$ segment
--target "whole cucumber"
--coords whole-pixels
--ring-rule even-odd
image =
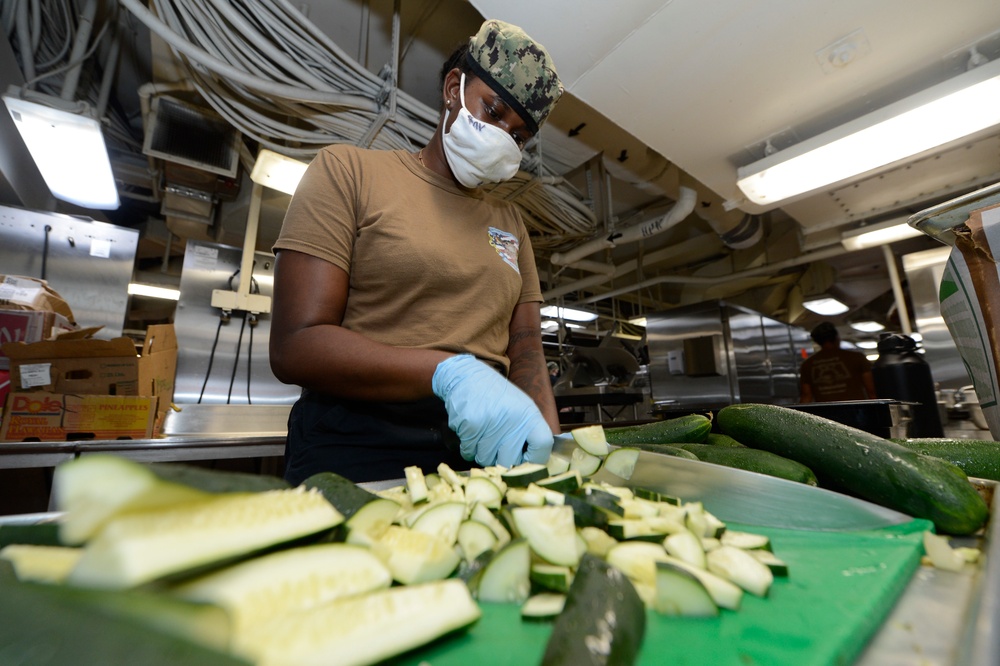
[[[704,442],[712,428],[711,418],[700,414],[692,414],[639,425],[605,428],[605,436],[609,444],[620,446],[633,446],[639,444],[661,444],[694,443]]]
[[[956,535],[972,534],[983,525],[988,515],[988,507],[961,469],[945,461],[919,454],[899,444],[822,417],[779,406],[758,404],[737,404],[721,409],[716,419],[722,432],[751,447],[766,450],[802,463],[814,471],[821,486],[843,491],[869,501],[933,522],[938,531]]]
[[[812,470],[795,460],[764,450],[742,446],[736,447],[707,444],[679,444],[680,448],[693,454],[701,461],[754,472],[816,486],[817,480]]]
[[[1000,442],[987,440],[974,440],[939,438],[916,438],[908,439],[892,440],[916,452],[947,461],[961,468],[968,476],[1000,481]]]

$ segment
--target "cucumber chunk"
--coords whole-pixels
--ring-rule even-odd
[[[530,566],[531,554],[528,542],[522,539],[517,539],[509,543],[494,555],[472,583],[476,597],[480,602],[495,603],[522,603],[528,598],[530,590]]]
[[[420,467],[414,466],[409,466],[404,469],[406,488],[411,502],[415,505],[428,500],[428,490],[424,475]]]
[[[521,488],[526,487],[531,483],[544,479],[549,476],[548,466],[537,463],[522,463],[513,467],[500,475],[503,480],[510,488]]]
[[[701,540],[689,531],[682,531],[668,536],[664,541],[664,548],[668,554],[701,569],[706,568],[706,556]]]
[[[547,590],[565,594],[571,585],[573,577],[573,572],[571,568],[567,566],[547,564],[548,563],[536,563],[531,565],[530,574],[530,580],[537,586]]]
[[[45,546],[21,544],[13,544],[0,549],[0,558],[12,563],[18,580],[45,583],[63,583],[78,562],[83,553],[83,549],[60,546]]]
[[[744,550],[730,546],[722,546],[706,554],[707,566],[708,570],[732,582],[751,594],[762,597],[766,597],[773,582],[773,575],[768,567]]]
[[[587,477],[591,476],[597,472],[601,465],[602,459],[598,456],[593,455],[581,448],[577,448],[572,451],[570,462],[570,470],[578,471],[582,477]]]
[[[603,457],[609,454],[610,448],[606,438],[603,426],[599,424],[571,429],[571,435],[578,446],[592,456]]]
[[[555,619],[562,611],[565,605],[566,598],[566,594],[554,593],[538,593],[528,598],[521,606],[520,613],[522,619],[528,621],[549,621]]]
[[[393,579],[403,584],[407,585],[444,579],[455,570],[461,559],[452,545],[435,536],[396,525],[391,525],[379,539],[372,544],[372,552],[382,560],[392,574]]]
[[[653,606],[656,611],[662,614],[690,617],[713,617],[719,615],[719,609],[702,583],[688,571],[669,562],[656,562],[656,591]]]
[[[499,540],[492,530],[482,523],[470,519],[463,522],[459,527],[457,542],[466,561],[471,562],[477,558],[483,553],[496,549],[499,544]]]
[[[450,546],[456,543],[460,526],[466,517],[467,507],[464,502],[448,501],[432,505],[411,524],[411,529],[437,537]]]
[[[633,473],[640,454],[640,450],[635,448],[618,448],[608,454],[603,463],[602,469],[607,471],[619,477],[624,480],[630,479]]]
[[[579,555],[576,545],[576,533],[573,509],[568,506],[546,506],[544,507],[518,507],[513,510],[513,518],[518,531],[528,542],[532,551],[550,563],[574,567],[578,563]]]

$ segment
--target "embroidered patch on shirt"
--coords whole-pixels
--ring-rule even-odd
[[[513,234],[497,229],[493,227],[489,227],[488,231],[490,244],[501,258],[519,274],[518,260],[519,241]]]

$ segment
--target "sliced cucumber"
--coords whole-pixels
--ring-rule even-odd
[[[374,664],[423,645],[452,632],[469,626],[479,618],[481,613],[462,580],[453,579],[422,584],[391,588],[326,604],[307,612],[288,616],[273,624],[268,632],[260,632],[250,648],[256,663],[272,666],[306,666],[314,664]]]
[[[18,580],[45,583],[60,583],[64,582],[83,554],[83,549],[60,546],[46,546],[22,544],[13,544],[0,549],[0,558],[9,561],[13,566]]]
[[[509,488],[520,488],[527,487],[531,482],[536,482],[549,476],[549,472],[547,466],[539,463],[522,463],[513,467],[501,474],[501,478],[507,484]]]
[[[946,538],[926,530],[923,534],[923,543],[926,554],[935,568],[951,571],[960,571],[964,568],[965,560],[962,554],[953,549]]]
[[[672,557],[668,557],[667,561],[678,567],[686,570],[699,580],[712,597],[713,601],[720,607],[735,611],[740,609],[744,590],[730,581],[708,571],[692,566],[687,563]]]
[[[509,531],[491,511],[484,504],[476,503],[472,505],[469,517],[471,520],[482,523],[492,531],[498,540],[497,546],[502,547],[511,541],[511,535]]]
[[[549,459],[546,464],[550,475],[557,475],[569,470],[570,463],[570,459],[557,453],[551,453]]]
[[[510,542],[496,553],[481,571],[472,584],[476,597],[480,602],[495,603],[522,603],[528,598],[530,590],[531,551],[527,540],[518,539]]]
[[[732,582],[751,594],[762,597],[766,597],[773,582],[773,575],[768,567],[744,550],[730,546],[723,546],[706,554],[708,570]]]
[[[373,499],[354,511],[350,518],[346,520],[345,525],[347,532],[346,541],[352,544],[370,546],[372,542],[381,536],[398,515],[400,511],[400,506],[398,502],[383,497],[374,497]]]
[[[721,544],[735,547],[747,550],[762,550],[771,551],[771,545],[769,537],[763,535],[740,531],[728,530],[721,535],[720,540]]]
[[[381,537],[372,544],[372,552],[382,560],[392,574],[393,579],[405,585],[415,584],[444,579],[456,569],[461,559],[452,545],[435,536],[396,525],[391,525]]]
[[[786,562],[774,555],[771,551],[759,549],[746,551],[759,561],[767,566],[775,577],[786,577],[789,575],[788,566]]]
[[[428,534],[437,537],[447,544],[452,545],[456,543],[460,526],[467,516],[467,506],[464,502],[448,501],[432,505],[417,518],[411,526],[412,530]]]
[[[536,482],[537,485],[543,488],[564,493],[572,493],[582,486],[582,479],[579,470],[568,470],[561,473],[553,475]]]
[[[505,496],[507,503],[514,506],[544,506],[546,503],[546,496],[539,486],[532,484],[525,488],[519,488],[517,487],[509,488]]]
[[[609,513],[596,505],[589,502],[581,496],[568,494],[563,496],[563,504],[571,508],[573,512],[575,524],[579,527],[587,527],[606,528],[609,521]]]
[[[468,563],[478,558],[482,553],[494,550],[499,546],[499,540],[492,530],[483,523],[472,520],[466,520],[459,526],[457,541],[461,549],[464,558]]]
[[[568,506],[545,506],[543,507],[518,507],[513,510],[513,517],[518,531],[528,542],[532,551],[550,563],[568,566],[576,566],[579,559],[576,543],[576,533],[573,510]]]
[[[600,467],[603,460],[599,457],[591,454],[581,448],[577,448],[573,450],[570,461],[570,470],[576,470],[584,477],[589,477],[596,473]]]
[[[656,562],[656,589],[653,607],[660,614],[690,617],[713,617],[719,615],[719,609],[702,582],[688,571],[669,562]]]
[[[666,529],[664,525],[654,523],[652,519],[620,519],[609,521],[607,527],[608,534],[619,541],[634,540],[648,541],[660,544],[672,533]],[[684,530],[683,526],[678,526],[678,530]]]
[[[679,506],[681,503],[681,499],[675,496],[648,489],[646,488],[638,487],[632,489],[635,496],[639,498],[657,502],[664,502],[672,505]]]
[[[598,557],[604,558],[609,550],[619,542],[608,534],[605,530],[595,527],[581,527],[578,531],[585,544],[587,552]]]
[[[663,543],[665,549],[668,554],[701,569],[706,568],[706,556],[701,540],[689,531],[683,531],[668,536]]]
[[[477,476],[469,479],[465,486],[465,495],[467,503],[477,502],[491,509],[499,510],[501,506],[503,498],[503,492],[494,480],[484,476]]]
[[[594,456],[603,457],[609,454],[610,449],[603,426],[599,424],[571,429],[571,435],[578,446],[586,452]]]
[[[611,515],[616,516],[624,516],[624,510],[621,504],[621,499],[616,495],[596,486],[589,484],[585,484],[582,488],[574,494],[583,498],[588,502],[596,506]]]
[[[159,509],[121,514],[106,525],[99,535],[88,544],[80,560],[67,579],[69,583],[84,586],[116,588],[126,588],[248,555],[263,549],[328,530],[342,522],[342,515],[317,491],[299,488],[258,493],[211,495],[204,499]]]
[[[566,597],[564,593],[541,593],[533,595],[526,600],[522,605],[520,610],[521,618],[527,621],[550,621],[555,619],[562,611],[565,605]]]
[[[440,477],[454,487],[460,488],[464,486],[466,479],[453,470],[450,466],[445,463],[440,463],[437,469]]]
[[[184,599],[213,603],[225,609],[231,618],[234,647],[241,652],[243,645],[253,642],[255,633],[263,630],[267,623],[283,616],[308,610],[337,599],[389,587],[393,578],[385,565],[366,548],[344,544],[320,544],[273,553],[231,566],[176,587],[172,593]]]
[[[407,491],[411,502],[415,505],[428,500],[428,489],[422,469],[416,466],[409,466],[404,468],[405,482]]]
[[[641,450],[633,448],[618,448],[608,454],[603,463],[602,469],[615,475],[625,480],[630,479],[633,473]]]
[[[571,568],[567,566],[549,564],[545,563],[536,563],[531,565],[530,574],[530,580],[537,586],[547,590],[562,593],[566,593],[571,585],[573,577],[573,572]]]
[[[621,571],[633,582],[643,584],[650,587],[655,586],[655,562],[668,561],[668,556],[662,545],[650,542],[633,541],[618,543],[609,549],[606,558],[607,562]]]
[[[56,522],[38,522],[40,523],[0,525],[0,548],[13,544],[55,546],[62,546],[67,545],[60,540],[59,535],[60,525]]]

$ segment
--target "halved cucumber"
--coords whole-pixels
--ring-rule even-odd
[[[730,546],[723,546],[710,552],[706,556],[708,570],[732,582],[748,592],[761,597],[766,597],[773,582],[773,575],[768,567],[744,550]]]
[[[472,583],[476,598],[481,602],[496,603],[522,603],[528,598],[530,590],[530,571],[531,553],[528,541],[521,539],[510,542],[498,551],[483,568]]]
[[[90,541],[68,579],[69,584],[97,587],[125,588],[245,556],[262,549],[328,530],[342,522],[342,515],[318,492],[301,488],[270,491],[260,493],[211,495],[204,499],[159,509],[121,514],[106,525],[97,537]]]
[[[535,594],[528,598],[522,605],[520,610],[521,618],[527,621],[550,621],[556,618],[562,611],[564,607],[566,599],[566,594],[552,592]]]
[[[576,533],[573,509],[568,506],[545,506],[543,507],[518,507],[513,509],[513,518],[518,531],[528,542],[532,551],[550,563],[575,567],[579,560],[579,555],[576,545]]]
[[[527,462],[529,463],[522,463],[513,467],[500,475],[503,480],[510,488],[522,488],[527,486],[531,483],[544,479],[550,475],[547,466],[543,464]]]
[[[579,447],[591,455],[599,457],[603,457],[609,454],[610,449],[603,426],[599,424],[581,427],[572,429],[571,434],[574,440]]]
[[[656,562],[656,590],[653,606],[656,611],[662,614],[690,617],[713,617],[719,614],[718,607],[700,580],[686,570],[676,566],[669,562]]]
[[[213,603],[225,609],[231,618],[234,645],[238,651],[271,621],[282,616],[308,610],[337,599],[388,587],[392,584],[392,576],[384,564],[366,548],[344,544],[321,544],[277,552],[234,565],[176,587],[172,593],[184,599]]]
[[[252,645],[248,646],[257,664],[264,666],[306,666],[326,664],[374,664],[428,643],[451,632],[469,626],[480,617],[481,613],[462,580],[452,579],[422,584],[391,588],[364,595],[343,599],[316,608],[310,611],[288,616],[274,623],[267,632],[260,632]]]
[[[608,454],[603,463],[602,469],[611,473],[625,480],[630,479],[633,473],[640,454],[640,450],[635,448],[618,448]]]
[[[438,537],[397,525],[391,525],[381,537],[371,545],[372,551],[387,567],[395,580],[405,585],[415,584],[444,579],[454,571],[461,559],[452,545]]]

